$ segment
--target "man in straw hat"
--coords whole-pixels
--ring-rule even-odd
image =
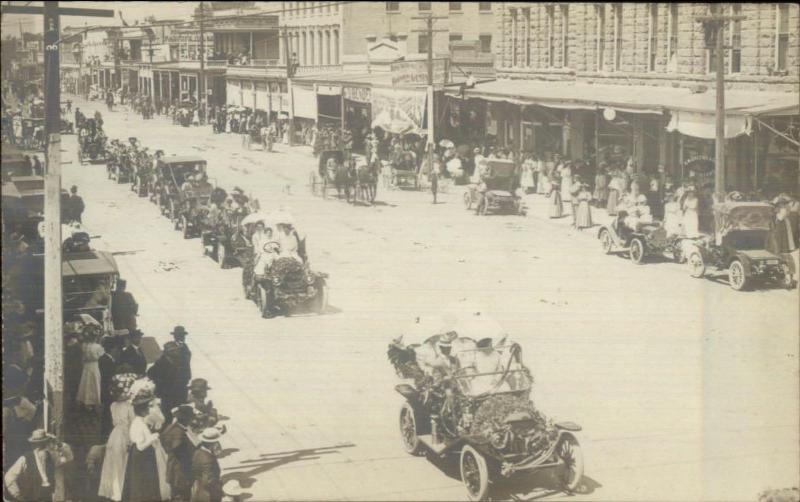
[[[70,447],[63,443],[58,442],[55,437],[46,433],[42,428],[33,431],[28,440],[31,449],[18,459],[4,475],[4,480],[7,491],[14,501],[22,501],[39,502],[48,500],[52,498],[55,481],[55,471],[73,460],[73,455]]]
[[[199,446],[195,451],[192,459],[191,474],[194,481],[191,496],[191,502],[220,502],[224,496],[220,476],[220,468],[217,457],[221,450],[219,442],[223,432],[216,428],[207,428],[199,435]]]
[[[218,421],[218,413],[211,400],[207,400],[208,391],[211,390],[206,379],[198,378],[191,381],[191,383],[188,387],[189,393],[187,404],[191,406],[194,410],[196,423],[200,425],[202,429],[216,425]]]

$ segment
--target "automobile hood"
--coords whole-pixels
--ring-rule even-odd
[[[780,257],[768,251],[764,250],[742,250],[738,252],[740,253],[748,258],[752,260],[777,259]]]

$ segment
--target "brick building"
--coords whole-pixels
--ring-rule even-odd
[[[466,93],[467,99],[453,100],[453,107],[479,109],[487,134],[500,144],[545,155],[560,153],[576,158],[605,159],[632,157],[638,169],[654,172],[660,166],[677,179],[694,172],[694,160],[712,160],[709,178],[713,178],[716,56],[706,46],[702,24],[694,19],[720,7],[723,13],[745,16],[744,20],[729,22],[725,29],[726,139],[727,188],[757,188],[772,179],[797,185],[800,70],[800,6],[786,3],[719,4],[681,3],[556,3],[494,2],[496,82],[481,84]]]

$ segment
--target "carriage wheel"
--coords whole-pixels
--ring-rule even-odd
[[[645,254],[645,246],[643,242],[640,238],[633,238],[630,244],[629,251],[629,256],[632,262],[636,264],[642,264],[644,260]]]
[[[561,472],[560,481],[564,490],[571,493],[578,487],[582,478],[584,469],[582,450],[577,440],[572,435],[568,435],[561,438],[560,442],[556,449],[557,455],[563,463]]]
[[[730,264],[729,271],[729,283],[732,288],[737,291],[741,291],[746,290],[749,284],[748,278],[745,272],[745,268],[741,261],[735,260]]]
[[[699,252],[692,252],[688,258],[687,263],[689,267],[691,277],[698,278],[703,277],[705,270],[705,264],[703,258]]]
[[[487,462],[483,455],[476,450],[471,446],[467,444],[462,449],[460,459],[460,468],[462,480],[467,490],[468,498],[473,501],[477,501],[486,500],[489,492],[489,475]]]
[[[406,401],[401,408],[400,412],[399,423],[402,444],[406,452],[412,455],[420,455],[425,450],[422,443],[419,438],[415,414],[411,405]]]
[[[468,191],[464,193],[463,197],[465,208],[468,210],[470,210],[472,206],[472,199],[471,195],[469,191]]]
[[[611,236],[609,230],[603,229],[600,233],[599,239],[601,242],[601,246],[604,254],[611,254],[613,247],[613,240]]]
[[[226,247],[223,243],[217,242],[216,251],[217,257],[217,261],[220,267],[220,268],[224,269],[225,267],[227,255]]]

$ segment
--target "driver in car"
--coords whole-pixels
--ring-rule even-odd
[[[415,349],[417,362],[422,370],[427,374],[436,377],[441,377],[449,375],[458,365],[458,361],[451,355],[452,343],[458,336],[455,331],[450,331],[446,333],[433,336],[423,343],[419,348]]]
[[[642,194],[637,197],[635,204],[628,209],[628,214],[624,221],[626,226],[633,231],[637,231],[641,225],[652,223],[653,221],[650,209],[647,203],[647,197]]]

